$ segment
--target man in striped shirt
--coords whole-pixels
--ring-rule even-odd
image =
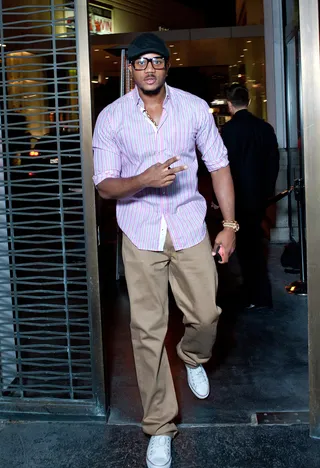
[[[144,411],[143,431],[151,436],[147,454],[148,468],[171,467],[171,441],[177,431],[174,422],[178,409],[172,377],[164,344],[168,321],[168,283],[170,283],[177,304],[184,314],[185,333],[177,348],[178,355],[185,364],[189,387],[198,398],[203,399],[209,395],[209,382],[203,366],[211,357],[220,310],[216,305],[217,273],[212,257],[219,246],[223,255],[222,262],[227,262],[235,246],[235,232],[238,228],[234,218],[234,193],[227,153],[206,103],[198,97],[168,86],[165,82],[169,67],[169,52],[163,41],[151,33],[139,35],[128,48],[129,67],[136,85],[132,91],[104,109],[97,120],[93,139],[95,172],[94,181],[102,198],[117,199],[117,221],[123,232],[123,257],[131,309],[131,331],[138,382]],[[198,191],[196,146],[201,153],[204,163],[211,174],[213,187],[225,220],[224,228],[217,237],[212,251],[205,223],[206,201]]]

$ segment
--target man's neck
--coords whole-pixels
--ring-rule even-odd
[[[234,112],[233,116],[234,115],[238,112],[244,110],[248,110],[248,107],[244,106],[245,107],[240,107],[234,108]]]
[[[165,84],[161,89],[158,94],[152,95],[145,94],[139,87],[138,89],[139,95],[141,99],[144,103],[145,107],[154,107],[160,105],[162,106],[166,96],[166,91]]]

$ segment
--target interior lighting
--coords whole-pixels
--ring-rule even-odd
[[[117,65],[119,63],[116,61],[112,63],[115,65]]]
[[[107,59],[109,59],[111,57],[108,55],[104,57]]]
[[[176,61],[180,61],[182,59],[178,58],[177,57]]]
[[[5,44],[0,44],[0,47],[7,47],[7,45]]]
[[[174,44],[170,44],[169,47],[171,48],[175,47]]]
[[[248,44],[253,42],[250,40],[247,41]]]
[[[242,76],[242,74],[238,74],[238,78],[241,78]]]
[[[34,157],[35,157],[39,156],[39,152],[37,151],[30,151],[29,156]]]
[[[98,84],[98,80],[91,80],[92,83],[97,84]]]
[[[245,52],[249,50],[246,48],[242,50]]]
[[[267,101],[267,99],[264,99],[263,102],[266,103]]]
[[[109,80],[109,77],[105,77],[106,80]]]
[[[179,53],[177,52],[173,52],[173,55],[177,55]]]
[[[182,62],[181,64],[180,62],[179,66],[183,66]]]
[[[245,55],[240,55],[241,58],[245,57],[243,56]]]
[[[210,108],[208,109],[210,114],[213,114],[214,113],[214,109],[212,108]]]
[[[94,49],[95,52],[97,52],[101,49]]]
[[[240,61],[239,59],[238,63],[242,63],[241,59]]]

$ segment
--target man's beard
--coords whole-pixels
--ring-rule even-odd
[[[145,94],[147,96],[153,96],[158,95],[163,87],[163,85],[161,85],[159,86],[153,90],[147,90],[142,87],[140,88],[144,95]]]

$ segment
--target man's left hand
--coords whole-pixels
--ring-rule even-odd
[[[215,240],[215,244],[213,250],[213,255],[214,257],[216,251],[220,244],[223,248],[224,254],[220,263],[227,263],[232,253],[234,252],[236,243],[236,234],[232,228],[224,228],[217,236]]]

